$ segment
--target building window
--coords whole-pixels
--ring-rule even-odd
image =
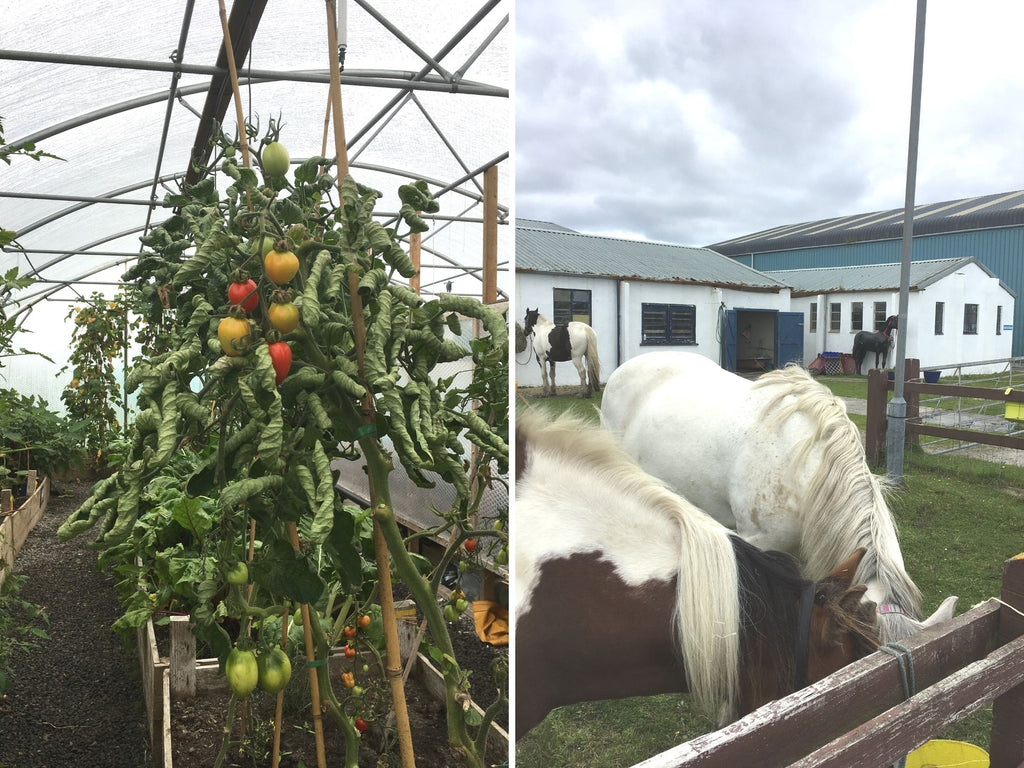
[[[1002,305],[997,305],[996,318],[996,335],[1002,335]]]
[[[884,329],[888,318],[887,305],[883,300],[874,302],[873,314],[874,330],[880,332]]]
[[[935,305],[934,328],[934,334],[938,336],[943,335],[944,315],[944,302],[936,302]]]
[[[852,302],[851,307],[851,331],[859,331],[863,329],[863,302]]]
[[[554,312],[553,323],[558,324],[566,324],[572,321],[577,321],[592,325],[591,312],[591,290],[553,288],[553,302]]]
[[[817,331],[818,307],[817,302],[815,301],[810,303],[809,320],[809,333],[816,333]]]
[[[841,328],[841,303],[830,303],[829,332],[839,332]]]
[[[696,345],[695,330],[695,305],[686,305],[642,303],[642,345]]]
[[[978,304],[965,304],[964,309],[964,314],[963,333],[966,335],[977,335],[978,331]]]

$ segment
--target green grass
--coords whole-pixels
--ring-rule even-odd
[[[901,546],[907,568],[922,592],[925,611],[930,614],[947,595],[959,595],[958,614],[989,597],[999,596],[1003,562],[1024,549],[1024,468],[950,455],[929,455],[917,450],[906,453],[903,488],[895,491],[889,502],[900,531]],[[516,744],[516,765],[525,768],[616,768],[633,764],[712,729],[712,723],[691,708],[685,695],[595,702],[560,708]],[[992,719],[989,705],[938,736],[966,741],[988,748]],[[593,402],[560,397],[527,402],[555,413],[570,410],[594,414]],[[823,381],[841,396],[865,397],[865,377],[822,377]],[[850,417],[863,428],[864,416]]]

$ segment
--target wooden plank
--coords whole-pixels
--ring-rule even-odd
[[[0,513],[7,514],[13,512],[13,498],[11,489],[2,489],[0,492]]]
[[[936,425],[915,423],[908,421],[906,427],[907,432],[911,432],[921,435],[926,435],[973,442],[1009,448],[1024,450],[1024,437],[1010,435],[944,427]]]
[[[188,616],[171,616],[170,621],[170,647],[169,666],[170,688],[171,695],[176,699],[185,698],[194,698],[196,694],[196,640],[190,628],[190,620]]]
[[[166,768],[172,768],[173,762],[173,753],[171,736],[172,732],[171,707],[171,683],[168,675],[164,675],[162,689],[162,713],[160,733],[160,750],[154,749],[156,763]]]
[[[718,731],[698,737],[638,764],[634,768],[672,768],[749,764],[750,755],[771,756],[773,764],[785,765],[832,741],[856,726],[903,701],[898,661],[889,654],[877,652],[800,691],[766,705],[738,721]],[[935,684],[965,664],[984,657],[998,628],[999,604],[990,600],[943,624],[918,633],[902,642],[912,655],[917,686],[920,690]]]
[[[984,659],[967,665],[898,706],[892,708],[802,759],[792,764],[790,768],[846,768],[853,765],[890,765],[953,723],[981,708],[986,703],[1024,682],[1024,636],[1000,647]]]
[[[990,765],[994,768],[1003,768],[1020,764],[1024,759],[1024,730],[1021,726],[1024,721],[1024,686],[1018,686],[995,700],[993,706],[993,724],[990,745]],[[1003,602],[1000,611],[1000,641],[1007,642],[1024,634],[1024,585],[1024,557],[1019,555],[1005,563],[1000,598]]]
[[[865,449],[867,460],[870,464],[877,464],[881,459],[885,446],[886,420],[886,401],[887,381],[885,372],[877,369],[871,369],[868,373],[868,392],[865,437]]]

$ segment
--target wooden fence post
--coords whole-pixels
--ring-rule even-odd
[[[26,491],[25,495],[29,498],[33,496],[37,487],[37,470],[30,470],[27,472],[26,483]]]
[[[0,513],[5,514],[13,511],[13,500],[12,491],[9,489],[3,489],[0,492]]]
[[[887,396],[888,386],[886,370],[870,369],[868,373],[868,387],[865,440],[865,450],[868,464],[876,464],[880,462],[885,444]]]
[[[1024,730],[1021,726],[1024,721],[1024,686],[1017,686],[993,701],[993,723],[990,747],[990,765],[994,768],[1015,768],[1024,762]],[[1004,603],[1000,608],[999,643],[1004,644],[1024,633],[1024,616],[1019,612],[1024,611],[1024,553],[1005,562],[1000,600]]]
[[[196,653],[195,638],[190,629],[190,620],[188,616],[171,616],[170,621],[170,648],[169,667],[170,689],[171,697],[176,699],[187,698],[194,698],[196,694]]]

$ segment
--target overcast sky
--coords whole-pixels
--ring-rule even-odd
[[[690,245],[706,245],[781,225],[902,207],[905,197],[916,4],[913,0],[586,0],[516,0],[516,216],[550,221],[585,232]],[[1024,189],[1024,60],[1020,57],[1024,12],[1022,0],[933,0],[928,4],[916,202],[921,204]]]

